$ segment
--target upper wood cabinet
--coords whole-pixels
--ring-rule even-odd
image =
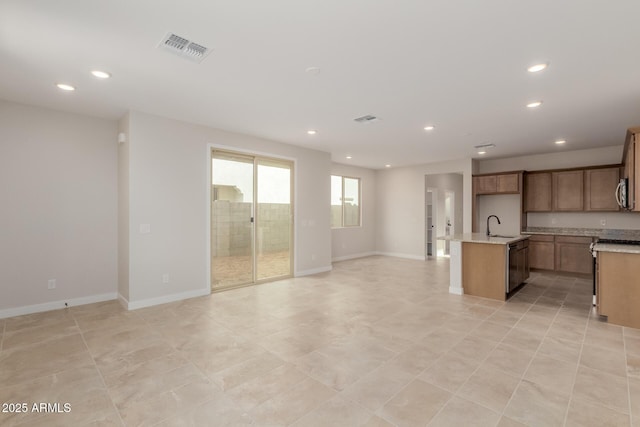
[[[520,174],[514,173],[512,174],[505,174],[496,176],[497,180],[497,193],[520,193],[519,182],[519,178]]]
[[[525,211],[530,212],[543,212],[552,210],[552,186],[551,173],[544,172],[542,173],[529,173],[525,175],[524,183],[525,189]]]
[[[589,169],[585,171],[584,182],[585,182],[584,195],[584,210],[589,211],[617,211],[620,209],[617,203],[615,195],[615,190],[619,182],[620,176],[620,167],[613,167],[602,169]]]
[[[497,180],[495,175],[490,175],[488,176],[479,176],[473,177],[473,181],[476,194],[492,194],[497,192]]]
[[[571,170],[573,171],[552,172],[552,193],[553,197],[552,210],[557,211],[582,211],[584,208],[584,170]]]
[[[539,212],[562,211],[568,212],[585,211],[619,211],[615,196],[615,191],[619,181],[621,169],[619,165],[613,165],[609,167],[596,167],[585,169],[577,169],[533,172],[525,174],[524,183],[525,202],[524,207],[524,212]]]
[[[520,173],[509,173],[505,174],[479,175],[473,177],[474,192],[476,195],[499,194],[518,194],[520,191],[519,179]]]

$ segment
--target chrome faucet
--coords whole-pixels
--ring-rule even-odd
[[[487,218],[486,234],[487,236],[491,236],[489,224],[489,221],[491,217],[495,217],[499,225],[500,223],[501,225],[500,219],[495,215],[489,215]]]

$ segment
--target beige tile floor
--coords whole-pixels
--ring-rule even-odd
[[[448,262],[443,260],[425,262],[382,257],[372,257],[336,263],[331,273],[285,280],[141,310],[126,312],[116,301],[0,320],[0,403],[37,403],[70,403],[70,413],[0,413],[0,425],[71,426],[81,425],[242,426],[521,426],[606,426],[640,425],[640,331],[602,323],[591,311],[591,282],[583,279],[534,274],[525,288],[506,303],[448,294]]]

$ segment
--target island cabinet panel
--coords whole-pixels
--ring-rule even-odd
[[[597,288],[598,314],[608,316],[608,322],[629,327],[640,328],[640,281],[640,254],[631,253],[597,252]]]
[[[595,169],[589,169],[585,171],[585,200],[584,207],[586,211],[616,211],[620,210],[615,195],[615,191],[619,182],[620,176],[620,167],[611,167],[613,168]]]
[[[532,235],[529,239],[529,258],[530,268],[536,269],[551,270],[555,270],[555,250],[554,235]]]
[[[552,210],[557,211],[582,211],[584,208],[584,170],[575,170],[573,171],[552,172],[552,191],[553,199]]]
[[[592,273],[593,267],[593,258],[589,248],[592,241],[591,237],[582,237],[556,236],[555,243],[555,267],[557,271],[588,274]]]
[[[525,175],[525,211],[530,212],[540,212],[551,211],[552,207],[552,184],[551,173],[533,173]]]
[[[506,295],[506,274],[507,270],[506,259],[506,245],[491,244],[483,243],[469,243],[463,242],[462,247],[462,281],[465,294],[505,301]]]

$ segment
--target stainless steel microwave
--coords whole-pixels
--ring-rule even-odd
[[[619,182],[618,187],[617,185],[615,196],[616,196],[616,200],[619,206],[624,209],[629,209],[628,192],[628,178],[622,178]]]

